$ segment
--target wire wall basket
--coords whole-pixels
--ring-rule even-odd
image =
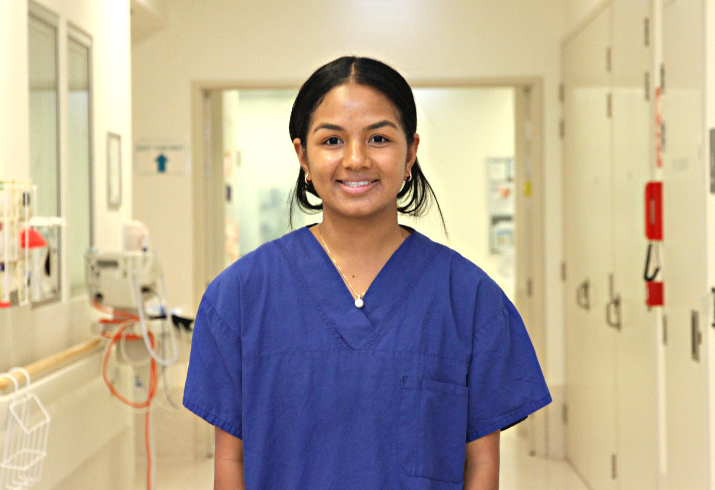
[[[50,421],[50,417],[37,396],[29,391],[30,383],[30,376],[23,368],[13,368],[8,373],[0,374],[0,377],[9,377],[15,383],[15,389],[9,408],[3,458],[0,464],[0,490],[21,490],[28,489],[40,481],[46,453]],[[20,391],[16,378],[9,373],[22,372],[28,381],[25,388]]]

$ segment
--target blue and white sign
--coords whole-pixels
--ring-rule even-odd
[[[147,175],[182,175],[188,172],[190,163],[188,144],[186,139],[182,138],[166,138],[164,139],[141,139],[136,141],[134,155],[134,166],[136,174]]]

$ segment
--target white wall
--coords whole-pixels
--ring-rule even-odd
[[[21,0],[11,0],[0,3],[0,177],[8,179],[17,178],[27,178],[29,174],[29,138],[28,134],[29,122],[28,57],[28,30],[26,2]]]
[[[609,1],[606,0],[565,0],[565,34],[569,35],[579,28],[580,25],[588,19],[601,7]]]
[[[564,30],[564,0],[512,0],[502,1],[416,0],[407,4],[399,0],[332,1],[316,0],[297,2],[278,0],[247,2],[175,0],[168,5],[167,26],[152,36],[132,46],[134,137],[191,137],[191,83],[199,81],[236,85],[298,85],[317,67],[338,56],[349,53],[376,57],[393,65],[411,81],[462,82],[466,80],[496,81],[509,77],[541,77],[544,82],[544,126],[545,130],[547,273],[547,333],[562,330],[562,303],[559,273],[561,257],[561,194],[558,85],[560,81],[560,43]],[[134,216],[148,224],[165,263],[171,303],[192,307],[192,216],[190,175],[182,176],[134,177]],[[563,352],[552,350],[547,353],[546,370],[550,383],[563,384]]]

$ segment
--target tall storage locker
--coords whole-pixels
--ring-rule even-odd
[[[650,15],[651,2],[640,0],[613,0],[602,5],[591,21],[564,43],[564,250],[567,267],[566,293],[567,375],[566,397],[568,402],[567,455],[591,488],[696,490],[715,487],[708,461],[715,461],[710,414],[715,414],[715,397],[709,389],[715,384],[715,368],[709,370],[715,342],[712,333],[713,297],[708,280],[715,281],[715,246],[706,233],[715,234],[713,220],[715,197],[709,197],[708,142],[705,138],[705,61],[705,0],[669,0],[653,2],[656,15]],[[646,309],[643,270],[647,242],[643,235],[643,185],[653,177],[663,178],[664,239],[662,245],[662,279],[665,285],[664,329],[653,311]],[[662,170],[653,171],[657,103],[651,88],[662,81]],[[645,18],[662,19],[662,34],[656,40],[644,24]],[[662,42],[663,75],[651,72],[657,61],[651,45]],[[608,115],[604,123],[599,101],[605,96]],[[711,67],[709,80],[715,95],[715,66]],[[606,76],[599,52],[606,50]],[[715,52],[715,35],[713,31],[710,52]],[[709,121],[715,126],[715,103]],[[664,410],[659,411],[658,399],[664,400]],[[603,462],[611,456],[610,468]]]
[[[606,8],[576,36],[566,41],[563,48],[564,106],[564,249],[567,265],[565,291],[567,402],[568,409],[567,438],[567,453],[571,462],[593,489],[617,489],[611,473],[616,446],[615,421],[615,343],[617,331],[605,324],[603,305],[607,302],[609,294],[608,272],[611,268],[611,158],[612,146],[608,104],[611,81],[606,57],[611,35],[611,8]]]
[[[616,339],[616,434],[617,444],[615,476],[620,490],[649,490],[657,488],[658,439],[657,430],[657,353],[659,338],[654,311],[647,310],[643,274],[647,242],[644,234],[643,195],[645,185],[651,178],[653,153],[651,139],[653,130],[651,74],[653,62],[653,51],[651,47],[650,2],[646,0],[615,0],[613,6],[612,67],[613,87],[612,92],[613,170],[612,248],[614,283],[614,292],[620,299],[621,326]]]
[[[657,431],[657,335],[655,314],[646,308],[643,278],[643,264],[646,248],[643,219],[643,188],[651,176],[653,119],[650,74],[653,56],[646,21],[650,14],[650,1],[615,0],[604,5],[591,21],[563,44],[564,103],[564,248],[566,267],[565,306],[567,361],[567,456],[592,489],[650,490],[657,487],[658,442]]]
[[[663,3],[663,60],[665,75],[663,98],[663,116],[665,127],[663,168],[664,250],[665,313],[667,321],[666,374],[667,402],[667,490],[697,490],[707,488],[707,447],[708,443],[706,361],[701,339],[708,324],[703,298],[707,297],[705,234],[706,228],[703,178],[704,146],[703,135],[704,91],[704,5],[702,0],[676,0]]]
[[[705,309],[708,318],[704,323],[703,329],[708,332],[704,340],[704,345],[708,346],[707,356],[708,360],[709,396],[709,447],[710,489],[715,488],[715,337],[715,282],[715,0],[705,0],[705,58],[706,62],[705,97],[706,104],[705,125],[705,158],[703,186],[706,196],[706,217],[707,229],[706,233],[707,273],[707,296]]]

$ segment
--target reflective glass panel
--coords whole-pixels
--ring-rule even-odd
[[[37,187],[36,198],[36,212],[38,216],[52,217],[60,215],[60,171],[58,141],[57,27],[30,15],[28,22],[29,110],[30,178]],[[47,247],[33,251],[33,301],[40,302],[58,300],[60,295],[60,236],[57,228],[40,228],[39,231],[47,241]]]
[[[37,213],[41,216],[59,216],[59,187],[57,69],[57,28],[30,16],[28,33],[29,39],[29,69],[30,177],[37,186]]]
[[[92,199],[91,172],[90,63],[90,48],[70,38],[68,42],[68,81],[69,85],[68,102],[68,168],[71,191],[68,196],[68,213],[67,218],[69,277],[71,290],[73,295],[83,292],[85,287],[84,255],[92,243],[91,205]]]

